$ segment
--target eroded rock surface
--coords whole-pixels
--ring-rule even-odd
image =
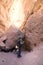
[[[21,36],[24,36],[22,35],[21,30],[25,34],[25,43],[26,43],[27,47],[30,47],[28,46],[30,44],[31,45],[32,44],[32,46],[35,46],[38,45],[39,43],[43,43],[43,0],[0,0],[0,38],[2,43],[5,45],[3,42],[4,39],[8,39],[6,40],[6,46],[7,48],[11,48],[11,45],[13,47],[15,43],[15,39],[18,38],[19,35],[18,34],[19,34],[19,32],[20,32],[20,34]],[[16,16],[15,17],[18,17],[17,19],[17,23],[15,22],[15,18],[14,17],[11,18],[9,17],[10,14],[9,13],[12,12],[12,11],[10,11],[11,10],[11,8],[13,9],[13,11],[15,13],[16,11],[17,15],[15,14]],[[22,26],[18,29],[18,27],[15,27],[16,24],[18,26],[17,23],[19,23]],[[21,3],[21,7],[17,7],[16,5],[18,5],[18,3]],[[12,8],[13,3],[17,3],[15,4],[15,8]],[[14,18],[14,20],[12,21],[10,19]],[[21,12],[20,15],[18,15],[19,12]],[[22,16],[24,20],[22,20]],[[15,25],[13,25],[14,23],[15,22]],[[23,9],[22,11],[20,10]],[[24,15],[24,17],[22,15]],[[14,27],[12,28],[12,26]],[[16,8],[19,8],[19,9]],[[18,10],[18,13],[17,10]],[[23,23],[21,24],[21,23]],[[18,32],[18,31],[20,31]],[[21,13],[22,13],[22,14]],[[12,15],[13,16],[13,15]],[[18,15],[18,16],[17,15]],[[20,18],[19,18],[20,17]],[[20,22],[20,23],[19,22]],[[1,44],[1,43],[0,43]]]
[[[19,38],[22,38],[22,39],[24,38],[24,33],[22,31],[18,29],[13,27],[12,25],[6,32],[5,34],[3,34],[3,36],[0,39],[1,40],[0,46],[2,47],[0,49],[12,49],[12,48],[15,48],[16,45]],[[2,43],[3,43],[3,46],[2,46]],[[4,45],[5,45],[5,46]],[[3,48],[4,47],[4,48]]]
[[[26,39],[28,43],[31,42],[29,43],[33,45],[30,46],[34,45],[32,46],[37,46],[38,44],[43,43],[43,14],[42,16],[43,12],[43,11],[39,11],[41,12],[38,12],[34,14],[29,17],[27,22],[24,28],[25,29]],[[41,41],[41,39],[42,39],[42,40]],[[27,44],[27,46],[28,46],[28,45]]]

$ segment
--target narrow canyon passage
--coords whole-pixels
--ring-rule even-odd
[[[43,65],[43,0],[0,0],[0,65]],[[24,43],[22,49],[22,50],[26,50],[24,51],[22,51],[22,57],[21,58],[17,58],[17,54],[13,53],[15,52],[10,52],[11,50],[11,49],[15,48],[15,47],[17,43],[19,38],[23,38],[22,39]],[[9,48],[10,50],[7,54],[7,52],[6,53],[1,50],[5,50],[3,51],[7,50],[8,52]]]

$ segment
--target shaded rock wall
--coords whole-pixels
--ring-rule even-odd
[[[27,47],[30,41],[31,46],[36,46],[40,44],[41,43],[43,43],[43,14],[42,16],[43,12],[43,11],[42,11],[35,13],[29,17],[27,22],[24,28],[25,28],[26,40],[27,44],[28,42]],[[41,41],[41,39],[42,39],[42,40]]]

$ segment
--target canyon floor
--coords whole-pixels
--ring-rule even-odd
[[[22,57],[20,58],[18,58],[16,54],[13,52],[4,53],[6,52],[0,52],[0,65],[43,65],[43,44],[40,45],[35,48],[30,52],[24,51],[22,51]]]

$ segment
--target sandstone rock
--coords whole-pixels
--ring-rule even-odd
[[[20,30],[15,28],[12,26],[7,30],[5,35],[7,36],[5,36],[6,40],[6,44],[5,42],[6,48],[10,49],[14,47],[15,47],[16,44],[18,39],[19,39],[19,37],[23,38],[24,37],[24,33]],[[4,38],[4,37],[3,36],[3,38]]]
[[[1,39],[0,40],[0,50],[5,49],[5,45]]]
[[[43,42],[43,15],[42,14],[43,14],[43,0],[0,0],[0,39],[1,39],[1,41],[3,43],[3,42],[5,39],[7,39],[5,45],[6,45],[6,48],[11,48],[15,46],[16,40],[19,38],[19,35],[20,37],[24,37],[24,34],[27,36],[25,37],[25,44],[24,45],[29,47],[28,45],[30,45],[30,46],[33,45],[34,46],[38,45],[39,43]],[[12,9],[14,10],[13,13],[16,13],[14,11],[17,11],[17,15],[14,16],[17,16],[18,18],[17,18],[17,23],[15,22],[15,18],[13,17],[12,18],[14,18],[14,21],[12,21],[10,20],[9,13],[10,13],[10,10],[12,8],[13,2],[17,4],[15,4],[15,8]],[[21,23],[23,22],[23,25],[22,24],[20,24],[22,26],[18,29],[18,27],[16,28],[15,25],[20,22]],[[19,8],[19,7],[16,8],[16,5],[18,4],[19,1],[21,3],[21,6],[20,9],[17,9],[17,8]],[[24,14],[23,18],[24,20],[23,21],[21,17],[22,17],[22,15]],[[15,22],[15,24],[13,28],[11,25],[14,24],[14,22]],[[20,11],[20,12],[22,12],[20,13],[20,16],[18,12]],[[21,29],[23,29],[21,30]],[[23,32],[25,32],[23,33]],[[15,9],[16,9],[16,10]],[[18,10],[18,11],[17,10]],[[21,11],[22,10],[22,11]],[[12,12],[12,11],[11,11]],[[22,13],[22,14],[21,13]],[[13,15],[12,15],[13,16]],[[18,15],[18,16],[17,15]],[[13,23],[12,22],[13,22]],[[29,44],[28,44],[29,43]],[[3,45],[2,45],[3,46]]]
[[[36,46],[43,42],[42,40],[43,40],[43,11],[41,11],[36,13],[35,13],[29,17],[27,22],[24,28],[25,29],[26,39],[27,44],[28,42],[27,47],[29,44],[30,41],[30,45],[34,48],[34,46]],[[41,37],[42,39],[40,39]]]
[[[25,23],[25,22],[29,16],[35,12],[36,12],[41,9],[40,8],[42,8],[43,7],[43,0],[21,0],[22,1],[18,0],[16,1],[16,0],[0,0],[0,29],[2,29],[2,32],[8,29],[11,23],[10,18],[9,18],[10,9],[12,7],[14,1],[16,3],[20,1],[22,6],[21,7],[24,7],[22,8],[23,9],[23,13],[21,14],[22,17],[22,14],[24,14],[24,21],[23,21]],[[19,22],[19,21],[16,21]],[[22,27],[22,24],[21,24]],[[15,19],[14,20],[15,21]],[[16,6],[16,5],[15,5]],[[17,8],[16,8],[17,9]],[[4,13],[3,13],[4,12]],[[18,19],[19,20],[19,19]],[[22,22],[22,21],[21,22]]]

